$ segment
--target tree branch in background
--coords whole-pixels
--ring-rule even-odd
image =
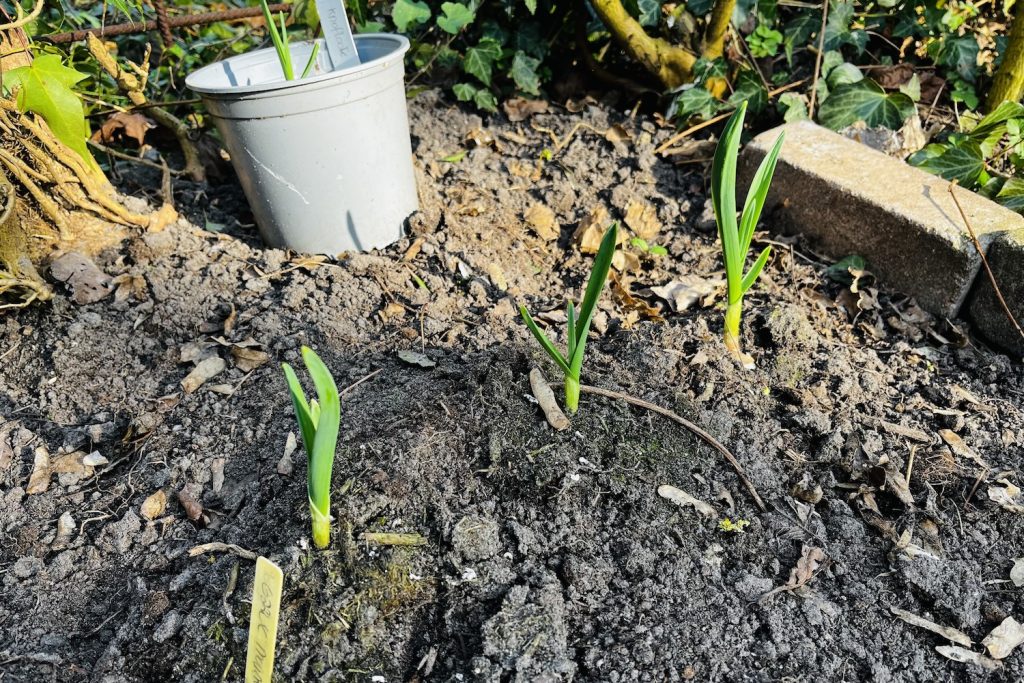
[[[628,54],[639,62],[659,79],[665,88],[671,89],[688,82],[692,79],[692,70],[697,58],[695,54],[686,49],[659,38],[648,35],[638,21],[629,14],[620,0],[591,0],[591,4],[602,21]],[[723,0],[728,3],[736,0]]]
[[[1007,100],[1017,102],[1024,96],[1024,14],[1015,9],[1017,16],[1013,21],[1008,40],[1001,64],[995,74],[986,102],[987,109],[991,111]]]

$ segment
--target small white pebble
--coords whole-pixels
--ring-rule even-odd
[[[477,576],[478,576],[476,570],[470,567],[468,567],[463,570],[461,577],[463,581],[471,581],[476,580]]]

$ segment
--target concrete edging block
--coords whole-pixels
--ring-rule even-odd
[[[949,182],[810,122],[787,124],[756,136],[744,149],[740,158],[739,183],[741,200],[757,167],[783,130],[787,134],[763,215],[773,227],[810,236],[819,247],[837,259],[856,253],[867,259],[871,269],[883,282],[916,298],[921,306],[935,315],[953,317],[959,313],[982,263],[949,192]],[[1024,229],[1023,217],[975,193],[959,189],[957,196],[981,243],[986,249],[996,236],[1007,231]]]
[[[983,271],[977,276],[965,309],[966,315],[984,338],[1000,347],[1013,353],[1020,357],[1024,356],[1024,340],[1008,319],[996,296],[987,274]],[[995,279],[1006,302],[1019,324],[1024,320],[1024,229],[998,235],[987,250],[987,258]]]

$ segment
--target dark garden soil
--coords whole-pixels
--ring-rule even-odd
[[[179,206],[192,220],[135,239],[96,260],[120,290],[100,302],[79,306],[67,295],[0,323],[0,681],[240,681],[244,666],[253,562],[233,551],[189,552],[204,543],[230,543],[277,561],[286,574],[276,680],[287,681],[854,681],[1023,680],[1024,649],[1010,654],[997,670],[951,661],[935,650],[949,641],[894,617],[893,606],[964,632],[977,643],[1008,616],[1024,619],[1024,591],[1009,579],[1015,558],[1024,557],[1024,509],[991,499],[1022,480],[1024,368],[964,335],[964,327],[933,319],[904,297],[861,278],[856,293],[826,276],[827,264],[806,245],[776,236],[776,255],[747,301],[744,338],[758,368],[746,373],[725,356],[714,292],[677,311],[646,289],[677,282],[699,287],[720,268],[701,164],[658,160],[652,149],[671,132],[607,104],[534,116],[529,122],[481,121],[427,91],[410,103],[423,209],[412,221],[411,236],[386,251],[322,263],[259,247],[236,189],[179,186]],[[633,203],[629,228],[668,250],[665,257],[628,249],[640,262],[602,300],[583,381],[658,403],[702,425],[733,451],[769,508],[762,512],[723,457],[673,422],[620,401],[586,395],[569,431],[550,429],[533,400],[527,375],[534,364],[558,378],[516,315],[516,297],[557,322],[567,295],[578,297],[590,259],[573,242],[574,230],[600,205],[621,219]],[[298,435],[279,362],[298,365],[303,343],[320,352],[343,387],[373,375],[347,393],[334,480],[332,547],[322,552],[310,549],[303,447],[285,457],[289,434]],[[206,357],[226,360],[226,368],[191,394],[180,383]],[[657,495],[668,483],[713,506],[717,520]],[[421,546],[381,546],[362,537],[369,532],[416,533],[426,541]],[[545,237],[544,210],[526,213],[534,203],[551,209],[561,230]],[[457,162],[440,161],[464,148],[467,133],[479,143]],[[649,303],[662,306],[664,321],[653,320]],[[47,451],[53,476],[35,463]]]

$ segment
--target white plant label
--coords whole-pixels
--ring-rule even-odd
[[[355,43],[347,17],[343,0],[316,0],[316,4],[329,55],[333,66],[333,70],[343,69],[359,65],[360,61]]]

